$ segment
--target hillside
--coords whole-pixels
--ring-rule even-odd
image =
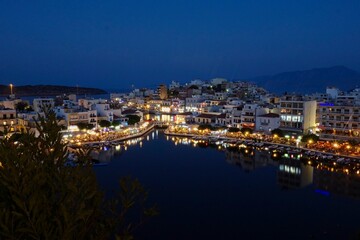
[[[285,72],[270,76],[265,76],[253,78],[248,80],[256,83],[260,86],[263,87],[271,92],[279,93],[288,92],[309,93],[320,92],[324,92],[327,86],[335,86],[345,91],[350,90],[356,87],[360,87],[360,73],[346,67],[342,66],[333,66],[335,67],[323,68],[317,68],[309,70],[299,71]]]
[[[93,88],[78,87],[74,87],[54,85],[26,85],[24,86],[16,86],[12,89],[14,94],[15,92],[16,96],[52,96],[64,94],[78,94],[82,95],[87,94],[91,95],[100,94],[106,94],[107,92],[101,89]],[[10,87],[7,85],[0,85],[0,95],[2,96],[6,96],[10,94]]]

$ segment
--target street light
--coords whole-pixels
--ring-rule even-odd
[[[11,95],[13,95],[13,84],[10,84]]]

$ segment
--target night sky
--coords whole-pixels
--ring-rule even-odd
[[[299,0],[216,1],[206,0],[200,1],[142,0],[72,1],[0,0],[0,84],[60,84],[72,86],[76,85],[112,89],[129,88],[132,84],[136,87],[151,87],[159,83],[169,83],[173,80],[184,82],[197,78],[208,79],[215,77],[224,77],[231,80],[270,74],[286,71],[310,69],[316,67],[327,67],[335,65],[343,65],[360,71],[360,0]]]

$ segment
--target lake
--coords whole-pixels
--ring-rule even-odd
[[[318,169],[302,163],[298,159],[272,158],[265,152],[254,151],[249,155],[212,148],[195,147],[186,139],[168,137],[156,130],[143,138],[126,142],[128,146],[123,146],[102,152],[100,157],[105,161],[109,161],[109,165],[95,168],[100,184],[107,190],[116,189],[121,176],[130,175],[139,179],[149,191],[151,202],[156,202],[159,208],[160,214],[149,221],[137,234],[138,239],[347,239],[356,235],[360,229],[360,180],[359,176]]]

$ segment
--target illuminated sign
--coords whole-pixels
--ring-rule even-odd
[[[326,107],[334,106],[334,104],[333,103],[329,103],[325,102],[326,103],[320,103],[319,106]]]

